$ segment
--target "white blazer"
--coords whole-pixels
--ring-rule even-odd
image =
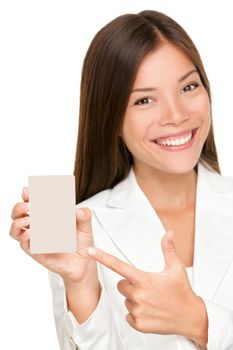
[[[192,286],[194,292],[204,300],[206,307],[209,321],[208,332],[208,350],[233,350],[233,177],[222,176],[198,162],[198,169],[195,220],[195,236]],[[138,185],[132,167],[129,176],[112,189],[105,190],[78,204],[77,207],[89,207],[93,212],[92,226],[96,246],[145,271],[161,271],[164,267],[164,259],[161,247],[161,240],[165,230],[159,217],[143,192]],[[127,323],[125,317],[128,312],[124,303],[125,298],[118,292],[116,285],[122,277],[98,263],[98,270],[102,288],[101,297],[96,309],[86,322],[79,324],[67,308],[65,292],[62,277],[50,271],[49,275],[52,291],[55,322],[61,350],[79,349],[84,350],[90,349],[101,350],[181,350],[198,349],[192,342],[184,337],[173,335],[145,334],[135,330]]]

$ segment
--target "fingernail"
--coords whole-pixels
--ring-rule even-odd
[[[96,247],[89,247],[87,250],[88,255],[95,256],[97,252],[95,248]]]
[[[83,215],[85,215],[83,210],[78,208],[77,210],[78,216],[83,217],[85,216]]]

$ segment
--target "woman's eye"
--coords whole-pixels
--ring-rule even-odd
[[[198,83],[194,83],[190,84],[184,87],[183,91],[186,92],[187,91],[191,91],[196,89],[199,85]]]
[[[136,101],[135,104],[136,105],[144,105],[150,103],[148,102],[152,100],[151,99],[146,97],[145,97],[141,99]]]
[[[182,94],[184,92],[187,92],[195,90],[200,84],[196,83],[192,83],[187,85],[183,88],[182,92],[183,90]],[[144,105],[149,104],[152,99],[147,97],[144,97],[140,99],[135,102],[135,105]]]

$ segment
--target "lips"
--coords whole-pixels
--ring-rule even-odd
[[[152,141],[157,143],[157,141],[168,140],[175,140],[175,139],[183,137],[183,138],[190,134],[190,132],[192,132],[192,136],[194,135],[198,128],[193,128],[195,129],[191,129],[185,130],[175,134],[171,134],[161,137],[157,138]]]

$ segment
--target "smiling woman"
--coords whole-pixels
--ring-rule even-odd
[[[233,348],[233,215],[233,179],[221,176],[214,139],[210,86],[199,54],[193,42],[181,26],[171,18],[159,12],[147,10],[136,14],[128,14],[117,17],[98,32],[91,43],[84,61],[81,85],[79,126],[74,173],[76,181],[77,223],[77,249],[76,253],[35,255],[30,253],[30,226],[23,219],[28,209],[19,202],[13,209],[11,235],[20,242],[21,248],[41,264],[48,268],[53,296],[54,316],[61,349],[132,350],[160,349],[169,350],[188,350],[192,349],[227,350]],[[23,201],[28,202],[27,188],[23,194]]]
[[[84,61],[81,86],[80,113],[80,123],[74,172],[76,176],[76,198],[79,202],[106,188],[111,188],[126,177],[134,161],[128,143],[122,135],[123,121],[127,119],[124,126],[126,130],[131,115],[136,124],[139,119],[148,123],[152,120],[149,115],[156,113],[160,126],[153,131],[153,125],[149,133],[157,137],[186,131],[189,127],[196,128],[200,120],[193,121],[194,113],[198,114],[198,108],[205,104],[204,109],[209,115],[209,131],[206,138],[203,124],[198,131],[198,140],[205,141],[200,146],[200,162],[207,162],[215,171],[220,172],[214,138],[211,110],[211,96],[209,82],[199,54],[191,39],[180,25],[167,16],[155,11],[144,11],[139,14],[132,15],[128,14],[120,16],[108,24],[97,33],[90,46]],[[161,113],[165,114],[162,119],[168,118],[168,125],[162,127]],[[174,120],[176,124],[169,124],[168,114],[173,113],[170,123]],[[192,120],[177,120],[188,118],[192,108]],[[88,159],[84,153],[84,149],[89,151]],[[178,108],[175,110],[169,112],[169,108]],[[175,163],[177,157],[173,157]],[[143,116],[147,117],[147,122]]]

